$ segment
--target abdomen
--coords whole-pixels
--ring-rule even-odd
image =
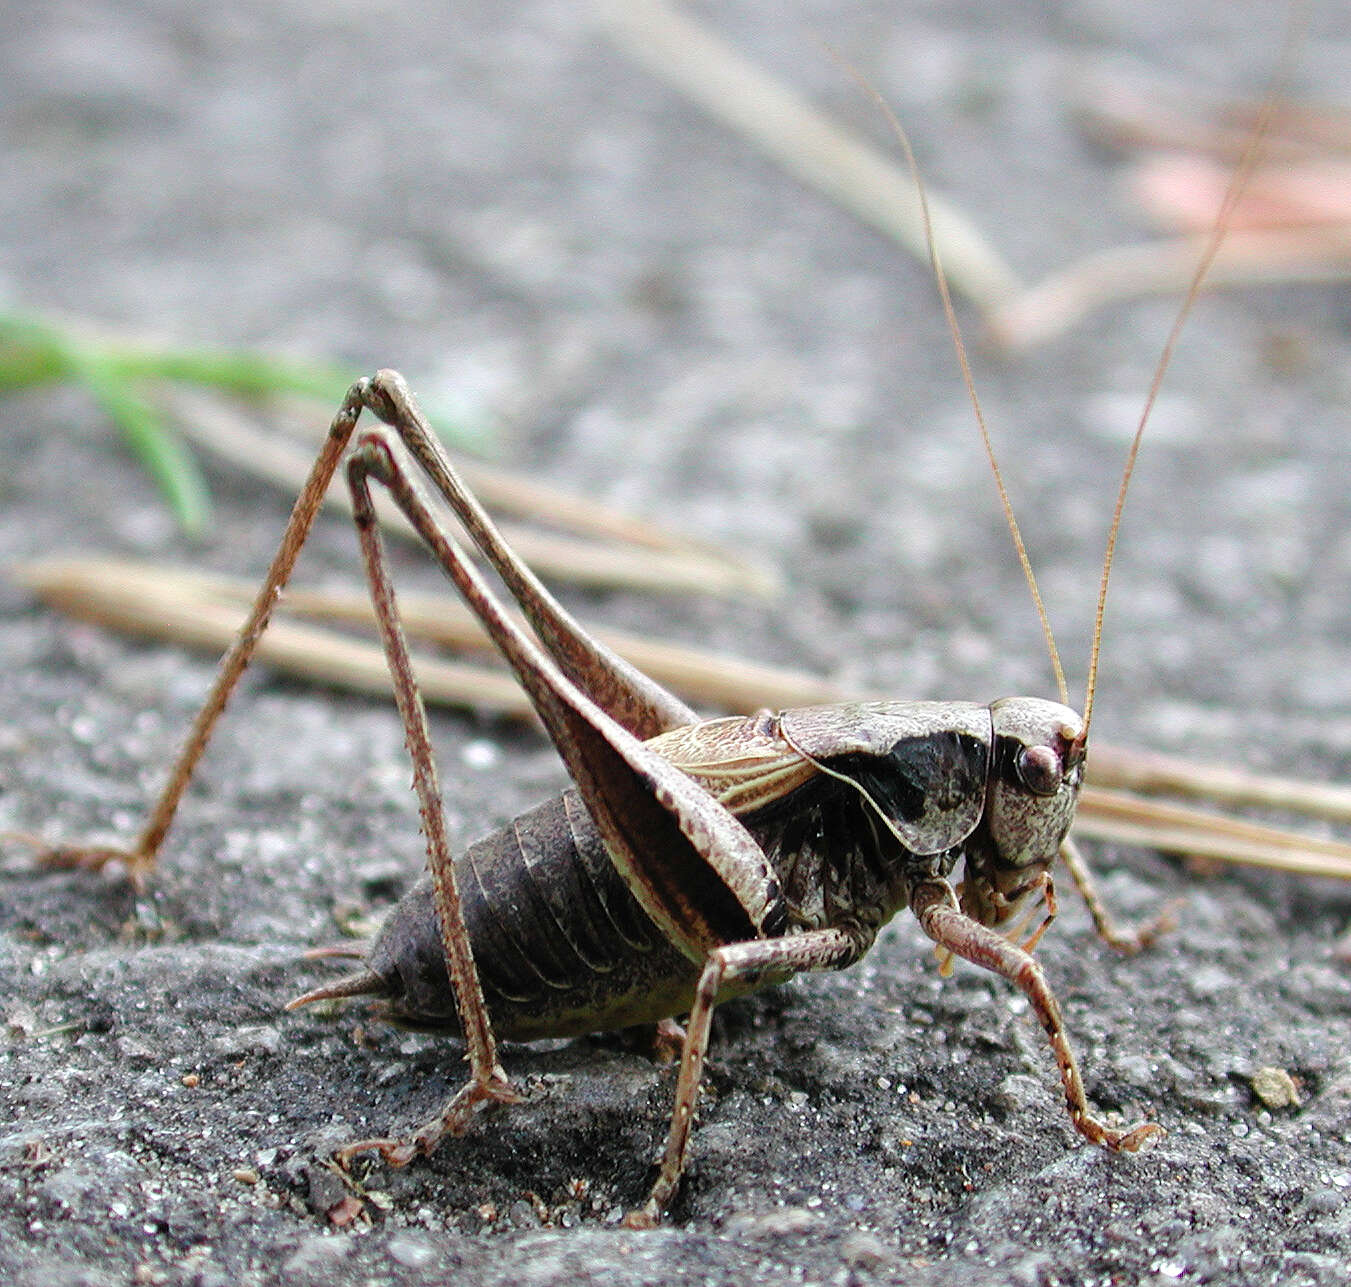
[[[494,1030],[501,1038],[518,1040],[573,1035],[655,1021],[687,1010],[700,969],[664,940],[617,873],[577,792],[570,790],[532,809],[470,847],[455,863],[455,873],[474,957]],[[389,1017],[412,1026],[458,1031],[459,1027],[434,913],[430,876],[425,875],[393,911],[372,947],[367,966],[390,984]]]

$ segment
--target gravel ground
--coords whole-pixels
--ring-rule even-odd
[[[722,1010],[689,1175],[666,1228],[637,1236],[615,1223],[643,1195],[666,1116],[671,1074],[610,1038],[508,1052],[530,1099],[421,1164],[365,1177],[360,1219],[336,1229],[327,1214],[348,1192],[322,1161],[337,1142],[419,1121],[460,1075],[453,1046],[363,1025],[360,1013],[281,1015],[282,1003],[321,975],[299,952],[336,938],[335,916],[378,912],[415,878],[421,858],[398,727],[388,706],[255,674],[219,734],[144,901],[112,882],[28,871],[15,853],[1,872],[0,1274],[16,1284],[511,1283],[1324,1283],[1345,1282],[1351,1225],[1351,977],[1333,949],[1351,910],[1344,886],[1226,870],[1203,877],[1149,852],[1096,853],[1111,904],[1129,916],[1185,895],[1180,931],[1142,959],[1116,960],[1071,905],[1041,950],[1100,1108],[1159,1119],[1169,1135],[1140,1157],[1115,1158],[1074,1142],[1039,1029],[1005,986],[971,969],[941,981],[913,925],[899,923],[858,969],[805,981]],[[515,466],[776,563],[790,588],[778,603],[573,596],[586,618],[695,640],[903,696],[981,699],[1048,688],[1047,667],[925,269],[734,141],[621,58],[575,4],[295,3],[72,0],[0,11],[0,293],[187,340],[339,357],[356,372],[397,364],[419,390],[503,422],[500,455]],[[1332,780],[1351,772],[1351,528],[1346,472],[1351,343],[1344,289],[1304,287],[1216,295],[1199,306],[1155,420],[1121,541],[1096,725],[1102,739]],[[880,4],[747,2],[702,8],[741,48],[883,143],[886,127],[823,45],[853,60],[909,125],[930,181],[970,209],[1028,279],[1141,233],[1113,191],[1112,162],[1075,129],[1065,87],[1083,62],[1118,56],[1199,87],[1253,90],[1272,67],[1279,23],[1259,4]],[[211,678],[212,662],[74,625],[0,584],[0,826],[71,836],[127,834]],[[1074,682],[1081,684],[1103,529],[1120,453],[1174,308],[1155,301],[1114,308],[1026,359],[981,358],[979,378]],[[0,557],[12,561],[74,546],[257,573],[284,516],[285,501],[219,472],[217,527],[198,544],[177,536],[144,478],[80,394],[1,402]],[[454,834],[464,840],[558,788],[561,771],[538,737],[485,720],[436,717]],[[1294,75],[1300,93],[1342,92],[1351,29],[1324,5]],[[352,537],[338,522],[317,534],[310,574],[354,578]],[[1262,1066],[1290,1072],[1299,1107],[1269,1110],[1251,1089]]]

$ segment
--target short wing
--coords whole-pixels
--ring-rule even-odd
[[[693,778],[725,808],[741,818],[773,804],[821,773],[819,769],[776,733],[777,721],[773,716],[736,716],[702,722],[671,731],[646,743],[649,747]]]
[[[782,931],[788,916],[777,877],[757,842],[731,812],[693,778],[617,724],[560,676],[547,688],[521,675],[604,840],[611,857],[634,896],[666,936],[690,959],[702,963],[711,947],[774,935]]]

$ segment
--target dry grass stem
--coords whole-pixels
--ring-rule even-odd
[[[1112,248],[1086,257],[1020,292],[986,315],[990,338],[1009,351],[1027,350],[1068,331],[1092,313],[1109,304],[1131,298],[1179,293],[1190,283],[1204,238],[1181,237]],[[1229,234],[1207,277],[1207,287],[1344,281],[1351,272],[1351,232],[1342,227],[1238,232]]]
[[[1345,200],[1346,156],[1351,150],[1351,113],[1335,107],[1288,104],[1276,106],[1262,139],[1264,162],[1233,212],[1230,233],[1208,277],[1208,287],[1345,281],[1351,273],[1351,225]],[[1175,233],[1212,227],[1229,171],[1250,142],[1263,103],[1257,100],[1222,100],[1108,66],[1083,76],[1074,96],[1083,126],[1096,140],[1143,155],[1130,184],[1135,200]],[[1121,300],[1185,289],[1199,253],[1201,239],[1177,235],[1151,243],[1113,248],[1087,257],[1033,285],[1000,306],[987,318],[993,339],[1010,350],[1025,349],[1063,333],[1103,306]]]
[[[1194,856],[1258,865],[1298,874],[1351,878],[1351,845],[1299,834],[1143,796],[1162,793],[1231,806],[1264,807],[1339,820],[1351,820],[1351,789],[1246,773],[1095,744],[1091,784],[1083,791],[1076,828],[1079,835]],[[252,584],[241,579],[120,561],[71,557],[51,559],[11,569],[11,574],[50,604],[77,617],[144,637],[220,652],[232,641],[254,592]],[[387,695],[389,680],[380,646],[311,621],[371,629],[374,618],[364,591],[291,589],[259,646],[259,659],[290,675],[363,693]],[[838,686],[813,676],[613,631],[599,636],[644,671],[700,707],[742,711],[847,700]],[[529,718],[530,704],[501,667],[453,661],[423,653],[414,662],[427,701],[513,718]],[[441,648],[478,654],[488,649],[483,633],[466,609],[448,596],[407,594],[399,597],[409,637]]]
[[[769,571],[704,543],[685,538],[632,517],[496,469],[457,461],[457,466],[488,507],[529,516],[532,522],[577,533],[572,536],[504,523],[504,534],[520,555],[544,577],[593,587],[637,589],[643,592],[774,595],[780,583]],[[176,389],[163,392],[188,437],[220,458],[293,496],[299,490],[313,460],[313,449],[262,427],[241,410],[217,397]],[[411,538],[412,528],[391,504],[380,503],[381,522],[388,530]],[[325,498],[325,505],[351,513],[351,497],[344,488],[334,487]],[[317,408],[309,421],[322,428],[333,408]]]
[[[631,58],[661,78],[803,182],[821,192],[871,226],[887,234],[927,265],[929,254],[916,190],[905,170],[867,144],[665,0],[597,0],[610,35]],[[987,311],[1018,290],[1017,276],[965,214],[931,191],[928,197],[934,235],[952,290]]]
[[[29,564],[10,569],[10,575],[53,606],[78,618],[143,638],[173,642],[219,655],[233,642],[246,613],[238,603],[213,597],[206,585],[194,594],[191,580],[172,573],[137,574],[107,561],[70,559]],[[291,622],[279,616],[262,636],[254,658],[287,675],[356,692],[384,696],[392,691],[382,649],[331,630]],[[518,719],[531,715],[531,706],[513,679],[501,668],[453,662],[422,656],[415,663],[426,699]]]
[[[1184,759],[1108,746],[1094,745],[1089,776],[1091,785],[1147,795],[1165,794],[1228,805],[1276,809],[1342,822],[1351,822],[1351,788],[1324,783],[1300,781],[1217,766],[1198,764]]]
[[[1087,67],[1075,77],[1071,96],[1080,125],[1092,140],[1118,150],[1163,149],[1204,154],[1233,165],[1245,150],[1262,110],[1262,99],[1221,97],[1114,60]],[[1351,152],[1351,112],[1332,104],[1283,103],[1270,116],[1263,148],[1268,159],[1281,162]]]
[[[1075,824],[1076,836],[1155,849],[1190,857],[1203,857],[1278,870],[1293,874],[1351,879],[1351,844],[1298,834],[1184,806],[1155,801],[1091,786],[1083,788]]]
[[[218,652],[231,643],[257,588],[249,581],[175,568],[113,560],[72,557],[39,561],[10,569],[11,575],[51,605],[74,616],[137,635]],[[382,652],[376,644],[316,625],[297,625],[295,617],[374,629],[375,617],[364,591],[288,589],[260,646],[259,658],[292,675],[365,693],[390,691]],[[615,632],[596,631],[601,638],[645,672],[697,705],[721,709],[752,709],[768,705],[799,705],[843,700],[839,688],[805,673],[762,665],[689,647]],[[501,666],[452,664],[422,655],[415,665],[428,701],[516,717],[529,715],[530,707]],[[403,594],[398,598],[408,637],[451,650],[494,654],[473,615],[450,596]],[[268,641],[280,632],[282,643],[270,646]]]
[[[664,0],[597,0],[606,28],[630,57],[667,82],[795,176],[928,261],[918,194],[904,170],[722,42],[716,35]],[[1180,292],[1188,287],[1203,241],[1179,237],[1099,251],[1027,287],[963,213],[930,193],[934,235],[951,287],[980,309],[990,340],[1009,352],[1024,351],[1064,333],[1107,304],[1145,296]],[[1083,77],[1076,95],[1087,132],[1118,145],[1184,147],[1228,159],[1241,155],[1251,138],[1258,102],[1223,103],[1110,70]],[[1344,281],[1351,270],[1351,234],[1343,223],[1315,229],[1296,225],[1262,232],[1232,232],[1208,277],[1209,287]],[[1351,148],[1351,113],[1296,105],[1279,108],[1264,148],[1268,156],[1301,159]]]
[[[655,550],[698,551],[732,564],[738,562],[721,547],[653,524],[632,515],[508,469],[457,454],[454,468],[482,503],[499,516],[503,515],[549,526],[577,535]],[[333,408],[293,397],[280,399],[268,411],[266,428],[227,403],[208,402],[193,410],[191,428],[200,434],[199,442],[231,460],[259,445],[292,437],[309,445],[307,465],[325,437]],[[753,578],[759,570],[747,569],[747,575]]]

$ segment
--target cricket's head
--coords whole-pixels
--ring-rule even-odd
[[[1047,876],[1073,820],[1086,758],[1086,732],[1083,719],[1069,707],[1045,700],[1019,697],[1001,699],[990,706],[993,734],[992,758],[982,825],[967,845],[965,874],[960,897],[963,912],[979,922],[996,929],[1007,928],[1045,888]]]

